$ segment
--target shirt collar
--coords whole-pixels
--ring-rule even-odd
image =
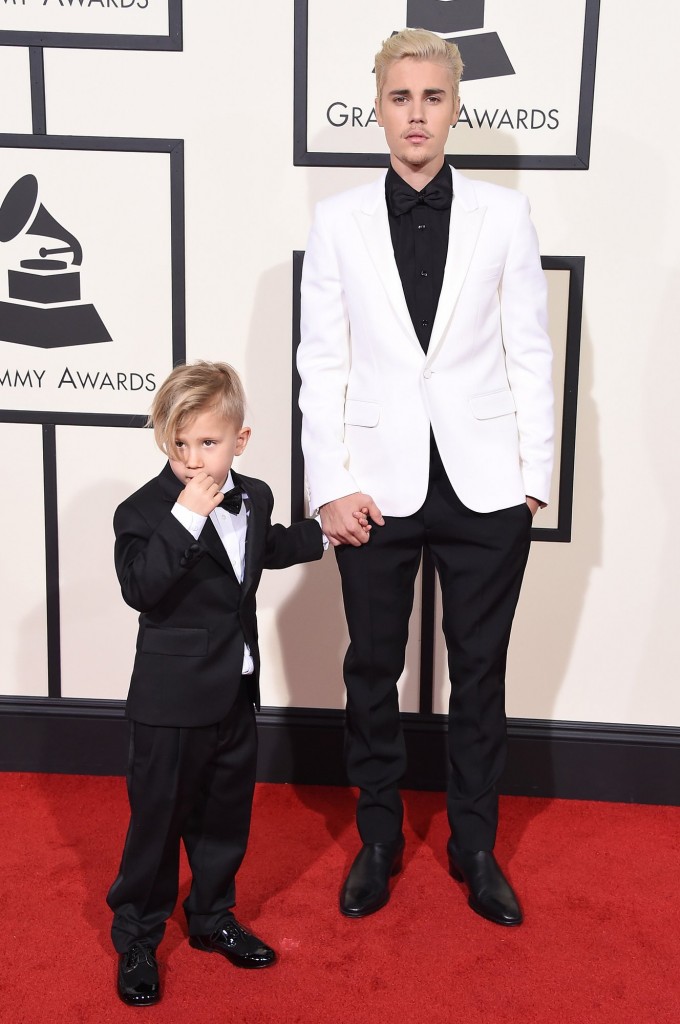
[[[226,494],[230,490],[236,485],[233,479],[231,469],[230,470],[224,484],[221,489],[221,492]],[[249,507],[245,499],[248,499],[248,494],[242,483],[240,481],[239,486],[241,486],[245,509],[247,514],[249,514]],[[215,508],[220,509],[219,505]]]
[[[446,160],[433,179],[421,190],[424,193],[432,186],[440,189],[453,197],[453,188],[451,172],[448,164]],[[404,189],[413,193],[414,197],[420,193],[410,185],[396,172],[390,163],[385,180],[385,192],[389,205],[389,200],[395,188]]]

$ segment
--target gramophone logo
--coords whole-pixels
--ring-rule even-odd
[[[28,174],[20,178],[10,189],[0,207],[0,243],[6,243],[25,235],[37,236],[63,244],[37,247],[35,258],[20,259],[18,267],[8,269],[8,301],[0,301],[0,340],[28,346],[51,348],[102,343],[112,340],[94,305],[81,301],[80,269],[83,258],[82,246],[76,237],[58,223],[38,200],[38,181],[34,175]]]
[[[447,40],[458,44],[465,67],[464,77],[466,82],[516,74],[497,32],[490,31],[483,32],[473,31],[484,28],[484,12],[485,0],[408,0],[406,22],[409,27],[424,28],[445,36]],[[457,33],[470,31],[475,34],[461,35]]]

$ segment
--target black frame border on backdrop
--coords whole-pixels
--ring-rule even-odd
[[[185,255],[184,161],[184,144],[182,139],[164,139],[8,134],[0,134],[0,149],[44,149],[64,151],[119,152],[147,153],[151,155],[165,155],[169,156],[170,194],[172,366],[186,360]],[[0,408],[0,422],[33,423],[56,425],[129,426],[143,426],[147,416],[105,413],[78,413],[74,412],[6,410]]]
[[[589,168],[594,97],[600,0],[586,0],[576,147],[576,153],[563,155],[471,154],[447,155],[447,160],[460,169],[502,169],[583,170]],[[343,152],[330,153],[309,151],[307,106],[308,88],[308,0],[295,0],[294,47],[294,121],[293,162],[297,166],[370,167],[387,167],[389,158],[388,153],[372,153],[366,154]]]
[[[143,428],[148,420],[146,415],[15,410],[0,409],[0,422],[42,425],[46,613],[48,698],[61,698],[61,627],[59,586],[58,501],[56,427],[62,425]],[[181,139],[158,139],[0,134],[0,148],[127,152],[168,155],[170,179],[172,365],[186,361],[184,146]],[[36,61],[39,81],[40,61]]]
[[[568,543],[571,539],[576,429],[585,258],[580,256],[542,256],[541,261],[544,270],[568,272],[569,276],[565,352],[557,526],[553,528],[532,527],[532,540]],[[291,521],[298,521],[306,515],[305,499],[304,461],[301,444],[302,415],[298,403],[301,382],[296,363],[296,355],[300,340],[300,290],[304,252],[296,249],[293,253],[292,298],[291,493]],[[421,585],[419,692],[419,714],[431,714],[433,709],[436,574],[431,556],[425,550],[422,562]]]
[[[39,47],[108,49],[163,51],[181,51],[183,47],[182,18],[182,0],[166,0],[168,7],[168,35],[155,35],[105,34],[78,32],[52,32],[0,30],[0,45]]]
[[[572,534],[573,495],[579,376],[585,264],[585,256],[541,256],[541,263],[544,271],[561,271],[569,274],[564,362],[564,377],[561,432],[561,443],[559,455],[559,477],[557,526],[553,528],[532,527],[532,540],[570,543]]]

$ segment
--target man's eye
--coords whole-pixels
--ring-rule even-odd
[[[184,443],[182,441],[176,440],[175,442],[175,446],[177,449],[181,449],[184,447]]]

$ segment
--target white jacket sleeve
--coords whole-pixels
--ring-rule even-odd
[[[501,287],[501,323],[507,376],[515,402],[521,468],[526,494],[548,503],[553,457],[553,425],[552,352],[547,330],[547,284],[541,265],[536,233],[530,218],[528,200],[523,196],[508,249]]]
[[[337,257],[330,228],[325,222],[323,204],[319,204],[316,209],[304,261],[301,292],[301,339],[297,357],[297,365],[301,377],[300,406],[302,413],[302,445],[305,461],[311,514],[315,514],[322,505],[329,501],[360,490],[348,469],[348,453],[344,441],[344,419],[345,399],[351,359],[350,328]]]

